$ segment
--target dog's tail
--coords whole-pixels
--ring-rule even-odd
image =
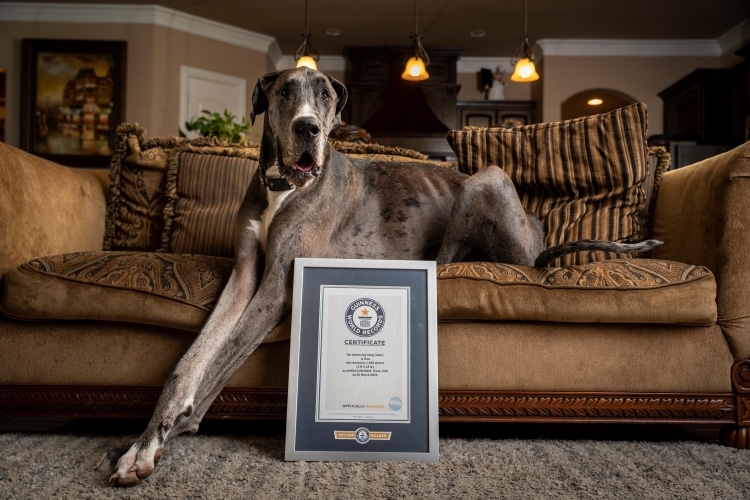
[[[663,241],[651,239],[636,243],[618,243],[609,241],[597,240],[581,240],[573,242],[564,243],[550,248],[544,251],[536,258],[534,267],[545,267],[554,260],[564,255],[580,251],[591,250],[596,250],[627,253],[632,253],[645,252],[663,244]]]

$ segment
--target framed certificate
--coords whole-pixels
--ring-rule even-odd
[[[377,461],[381,460],[438,461],[436,266],[434,262],[331,259],[295,259],[286,446],[285,460],[307,460]]]

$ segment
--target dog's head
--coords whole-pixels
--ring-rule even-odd
[[[259,79],[253,92],[251,120],[254,124],[255,116],[266,112],[261,150],[261,168],[267,168],[276,161],[280,175],[298,187],[306,187],[319,175],[327,158],[327,139],[330,132],[341,123],[340,114],[347,100],[347,91],[342,83],[318,71],[305,68],[299,68],[269,74]]]

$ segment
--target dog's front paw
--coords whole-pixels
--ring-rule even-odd
[[[146,478],[152,474],[158,462],[162,455],[162,449],[155,444],[146,447],[142,447],[136,442],[132,446],[106,451],[97,465],[98,470],[106,471],[115,471],[109,478],[109,483],[115,486],[121,486],[128,487],[137,485],[141,480]]]

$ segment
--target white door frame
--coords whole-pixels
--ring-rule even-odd
[[[222,112],[227,108],[236,116],[240,118],[246,116],[247,84],[246,79],[202,69],[181,65],[179,129],[185,132],[184,127],[185,122],[194,119],[204,110],[215,112]],[[188,137],[196,137],[196,133],[188,133]]]

